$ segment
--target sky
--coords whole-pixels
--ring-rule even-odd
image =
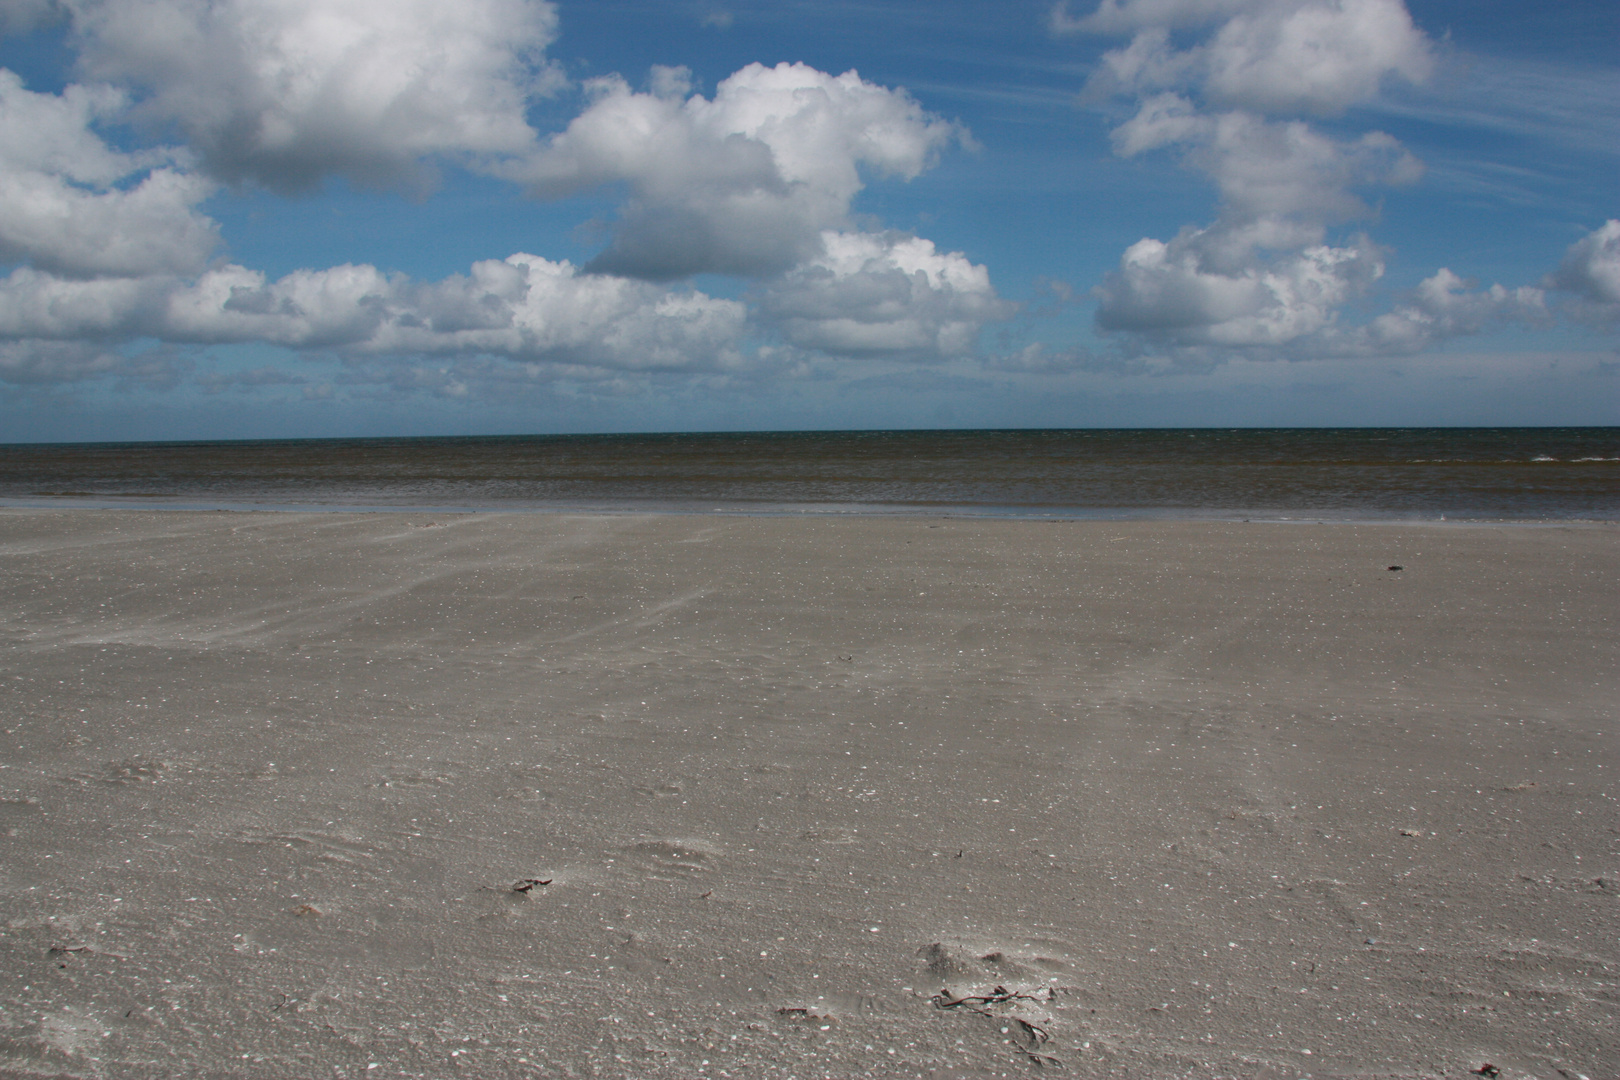
[[[0,0],[0,442],[768,429],[1397,425],[1620,424],[1620,7],[1611,0],[1002,0],[593,0]]]

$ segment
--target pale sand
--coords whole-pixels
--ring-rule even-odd
[[[0,1074],[9,1077],[981,1076],[1046,1072],[1023,1049],[1062,1061],[1061,1076],[1462,1076],[1490,1062],[1509,1077],[1620,1073],[1619,769],[1620,529],[601,516],[4,511],[0,514]],[[1000,986],[1038,999],[940,1009],[931,996]]]

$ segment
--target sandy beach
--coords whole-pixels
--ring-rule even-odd
[[[1620,1075],[1620,530],[1613,526],[1390,525],[516,514],[362,514],[5,510],[0,532],[0,1077],[855,1077],[1464,1077],[1491,1064],[1506,1078]]]

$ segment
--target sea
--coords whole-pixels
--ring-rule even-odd
[[[248,509],[763,514],[892,514],[1126,519],[1620,521],[1620,427],[1557,428],[932,430],[541,435],[0,445],[0,506]]]

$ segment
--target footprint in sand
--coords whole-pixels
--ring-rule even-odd
[[[110,762],[100,772],[75,774],[68,779],[81,783],[96,782],[117,785],[157,782],[177,766],[175,762],[132,759],[116,762]]]
[[[707,873],[723,854],[722,849],[710,842],[699,839],[652,839],[635,843],[627,852],[648,867],[654,880],[686,880]]]
[[[638,787],[634,789],[640,794],[656,798],[671,798],[683,794],[684,786],[679,782],[667,782],[651,786]]]
[[[393,770],[373,786],[383,788],[439,786],[451,784],[453,775],[426,772],[419,770]]]
[[[0,835],[13,836],[17,834],[17,825],[43,819],[43,812],[40,800],[32,797],[16,796],[0,797]]]
[[[1008,985],[1050,985],[1052,977],[1073,969],[1072,949],[1066,942],[1033,938],[1015,945],[999,945],[988,942],[937,941],[918,949],[915,955],[919,967],[936,981],[966,986],[1001,984]]]

